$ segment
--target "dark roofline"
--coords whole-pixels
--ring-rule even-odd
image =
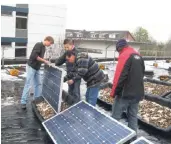
[[[74,40],[79,40],[79,41],[83,40],[88,41],[107,41],[116,43],[118,40],[106,39],[98,39],[84,38],[70,38]],[[130,41],[128,41],[128,44],[132,44],[130,43],[137,44],[145,44],[150,45],[153,43],[144,42]]]
[[[84,29],[80,30],[76,29],[78,30],[74,29],[66,29],[66,31],[74,31],[72,32],[76,31],[74,32],[78,31],[82,31],[93,32],[128,32],[131,33],[127,30],[86,30]]]
[[[84,30],[80,30],[76,29],[78,30],[74,29],[66,29],[66,33],[69,32],[73,33],[80,32],[84,33],[85,32],[91,33],[92,32],[100,34],[101,33],[107,33],[108,34],[117,33],[121,36],[122,35],[130,35],[134,41],[136,41],[133,35],[127,30],[88,30],[82,29]]]

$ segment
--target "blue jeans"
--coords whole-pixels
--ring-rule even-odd
[[[33,81],[34,93],[34,98],[41,96],[42,88],[40,73],[40,70],[36,70],[31,67],[27,65],[26,70],[27,74],[26,76],[26,80],[22,95],[21,100],[21,104],[26,104],[29,93],[31,86],[31,85]]]
[[[119,121],[121,118],[121,116],[123,112],[124,111],[126,110],[127,111],[128,121],[128,127],[132,129],[136,132],[137,132],[138,125],[138,121],[137,117],[138,109],[139,102],[136,101],[138,100],[133,100],[120,98],[116,97],[114,101],[114,103],[112,109],[112,117]]]
[[[72,99],[74,102],[75,103],[79,102],[81,98],[80,95],[80,88],[81,80],[79,80],[75,81],[72,85],[68,85],[68,91],[69,95],[73,98]]]
[[[90,104],[94,106],[96,105],[98,95],[100,87],[99,85],[97,86],[87,88],[86,95],[86,101]]]

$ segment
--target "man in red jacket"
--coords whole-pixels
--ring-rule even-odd
[[[134,49],[130,47],[125,39],[120,39],[116,44],[116,49],[119,53],[118,63],[116,68],[115,77],[114,75],[113,85],[112,89],[111,96],[115,98],[112,110],[112,117],[116,119],[116,120],[120,120],[123,110],[127,110],[128,120],[128,127],[129,127],[137,132],[137,117],[139,101],[143,99],[144,95],[144,85],[143,80],[145,68],[143,59],[142,58]]]

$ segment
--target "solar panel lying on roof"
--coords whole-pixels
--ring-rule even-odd
[[[88,104],[88,103],[81,101],[68,109],[58,114],[44,122],[43,121],[43,125],[55,144],[103,144],[101,143],[108,144],[120,144],[125,142],[135,136],[135,132],[129,128],[115,120],[105,115],[100,112],[95,108]]]
[[[59,112],[61,107],[62,95],[63,76],[63,70],[58,68],[59,67],[52,66],[54,67],[45,66],[44,72],[43,83],[42,91],[42,95],[46,100],[52,107],[56,112]]]
[[[146,139],[147,138],[141,137],[131,143],[132,144],[153,144],[153,143]]]

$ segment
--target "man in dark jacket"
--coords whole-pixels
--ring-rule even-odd
[[[54,43],[54,39],[50,36],[48,36],[43,40],[45,41],[36,43],[32,51],[29,59],[27,63],[27,73],[26,80],[24,88],[21,99],[21,104],[23,109],[27,108],[26,107],[26,103],[29,92],[31,85],[32,80],[33,80],[34,86],[34,97],[38,97],[41,96],[41,87],[40,74],[40,70],[39,72],[42,63],[49,64],[50,64],[50,62],[42,58],[44,58],[45,50],[46,45],[47,47]]]
[[[112,111],[112,117],[118,120],[121,118],[121,114],[123,113],[123,110],[127,110],[128,118],[128,127],[129,127],[137,132],[137,117],[139,101],[143,99],[144,95],[144,85],[143,80],[145,68],[143,59],[142,58],[139,54],[139,53],[129,46],[125,39],[120,39],[116,44],[116,49],[119,53],[118,63],[117,65],[115,74],[113,82],[113,86],[111,94],[111,96],[115,98]]]
[[[75,68],[73,63],[68,63],[70,62],[66,61],[66,53],[69,49],[70,50],[76,53],[77,55],[78,51],[76,48],[75,48],[73,40],[67,39],[65,39],[63,44],[64,44],[65,51],[63,55],[56,60],[55,65],[58,66],[62,65],[62,64],[66,63],[67,77],[64,78],[64,82],[66,82],[67,80],[68,83],[68,92],[70,96],[72,96],[75,102],[75,103],[80,101],[80,89],[81,79],[77,79],[73,84],[70,84],[68,80],[71,78],[71,73],[75,72]]]
[[[97,63],[86,53],[78,53],[77,55],[72,51],[68,51],[66,54],[67,61],[74,64],[77,71],[73,73],[72,74],[72,79],[69,80],[69,84],[75,83],[76,80],[83,78],[87,83],[86,100],[89,103],[94,106],[96,105],[98,94],[100,86],[100,84],[104,79],[104,73],[99,68]]]

